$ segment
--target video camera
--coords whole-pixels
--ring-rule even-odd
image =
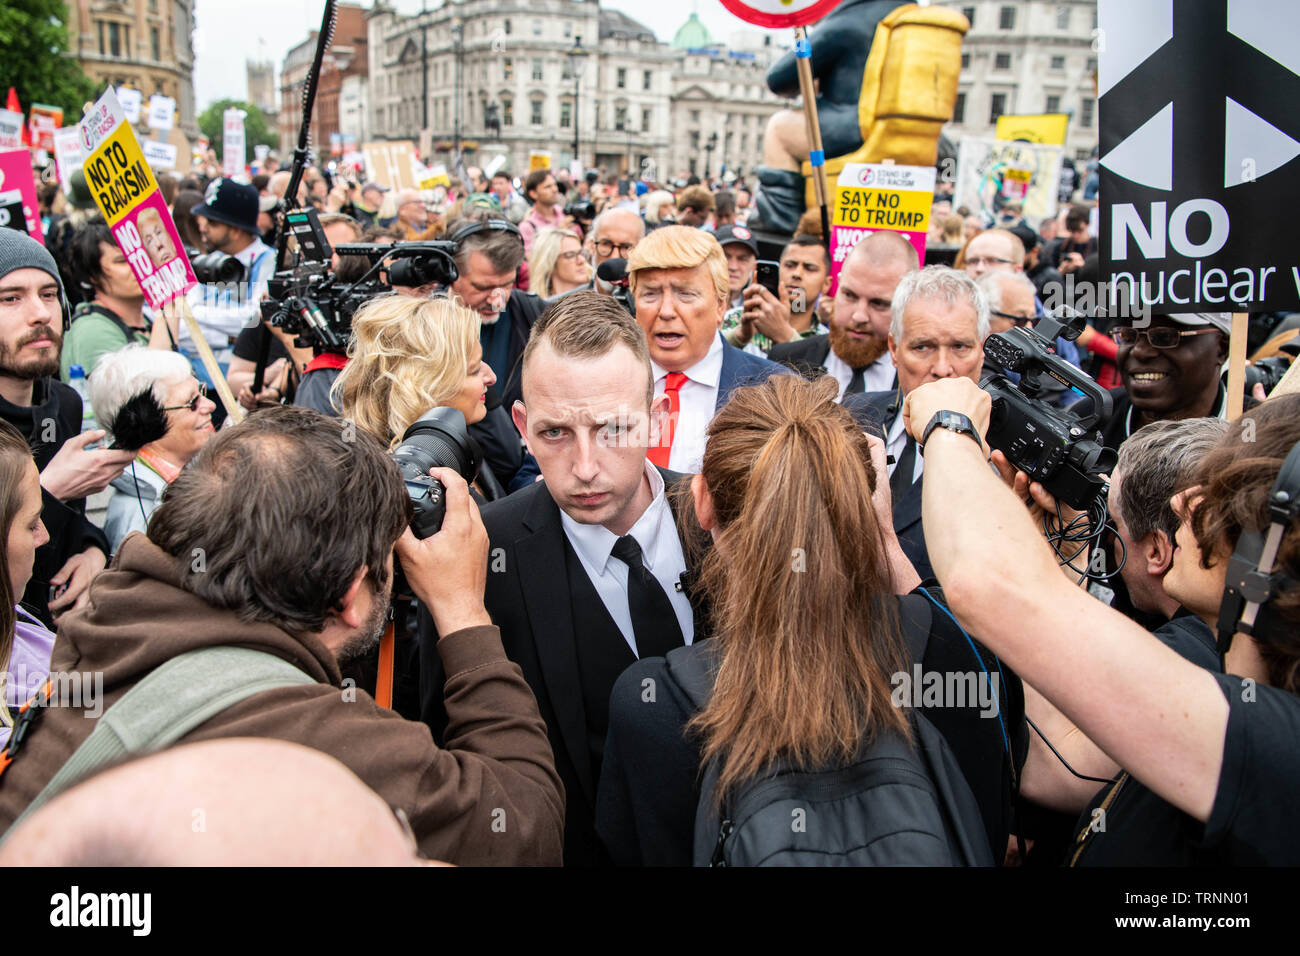
[[[391,286],[416,287],[433,283],[450,284],[458,277],[454,261],[455,245],[444,241],[405,242],[396,245],[366,243],[344,244],[332,250],[320,226],[315,208],[290,210],[286,215],[286,226],[297,241],[299,256],[297,266],[276,273],[268,282],[268,298],[262,305],[262,319],[296,337],[295,345],[328,352],[344,352],[351,337],[352,320],[358,308],[374,297],[391,291]],[[330,270],[330,257],[334,250],[342,256],[364,256],[370,265],[364,275],[354,282],[345,282]]]
[[[1059,336],[1074,341],[1083,330],[1086,317],[1065,306],[1040,319],[1035,328],[1017,327],[990,335],[984,345],[985,356],[1004,371],[1020,375],[1018,383],[997,372],[981,385],[993,399],[987,438],[990,448],[1001,450],[1009,462],[1062,502],[1077,510],[1087,510],[1104,491],[1101,475],[1110,473],[1116,461],[1116,453],[1102,444],[1099,428],[1109,419],[1113,407],[1109,393],[1095,381],[1055,353],[1053,344]],[[1038,399],[1043,374],[1092,399],[1092,413],[1083,419],[1058,411]]]
[[[563,208],[563,214],[577,221],[589,222],[595,218],[596,212],[594,203],[586,200],[576,200],[566,204]]]

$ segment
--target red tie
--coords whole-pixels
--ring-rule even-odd
[[[667,425],[660,431],[660,445],[648,450],[648,457],[651,463],[667,469],[670,456],[672,443],[680,412],[680,388],[687,380],[687,374],[680,372],[671,372],[666,375],[665,392],[669,399],[669,411]]]

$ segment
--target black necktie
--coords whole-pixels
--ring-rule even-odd
[[[846,395],[863,393],[865,390],[864,374],[866,367],[861,367],[852,369],[852,375],[844,393]]]
[[[673,648],[683,646],[684,640],[675,611],[661,584],[644,565],[642,551],[636,540],[631,535],[624,535],[617,540],[612,550],[612,556],[624,562],[629,568],[628,586],[629,608],[631,614],[639,659],[664,655]]]
[[[916,446],[914,439],[908,434],[903,451],[890,478],[891,494],[892,500],[896,503],[910,488],[913,482],[913,474],[915,470]]]

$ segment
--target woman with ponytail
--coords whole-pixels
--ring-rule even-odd
[[[721,814],[744,785],[784,767],[815,773],[851,766],[875,744],[914,754],[916,721],[896,690],[897,676],[910,673],[914,659],[948,651],[963,639],[921,595],[898,598],[919,583],[893,534],[883,443],[867,437],[836,401],[836,383],[827,377],[812,383],[794,376],[774,376],[762,385],[739,389],[710,425],[702,469],[690,486],[695,518],[705,535],[682,533],[683,541],[712,539],[707,556],[687,564],[700,568],[700,590],[709,607],[713,638],[663,657],[639,661],[621,676],[612,693],[609,730],[597,802],[597,830],[616,864],[682,865],[692,863],[696,813],[705,769],[710,780],[701,809]],[[702,706],[683,675],[691,668],[709,675],[712,685]],[[986,759],[991,748],[974,746],[970,760]],[[964,645],[966,670],[978,666]]]

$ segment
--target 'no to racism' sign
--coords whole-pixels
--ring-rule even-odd
[[[1300,4],[1292,0],[1099,0],[1099,56],[1101,199],[1101,255],[1115,307],[1157,312],[1294,310],[1300,307],[1300,258],[1289,219],[1300,198]]]

